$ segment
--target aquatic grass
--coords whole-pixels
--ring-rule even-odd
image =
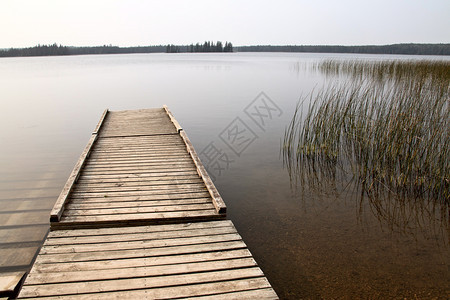
[[[413,79],[417,82],[428,79],[432,80],[435,87],[440,84],[448,84],[449,70],[450,61],[436,60],[387,60],[377,61],[355,60],[339,61],[341,60],[325,60],[314,65],[313,69],[318,70],[323,74],[332,76],[339,75],[349,75],[353,79],[365,79],[369,78],[381,82],[385,83],[392,80],[396,82]]]
[[[319,181],[336,181],[337,176],[344,186],[350,180],[354,180],[363,194],[376,201],[372,208],[383,212],[384,199],[391,198],[431,203],[439,203],[448,209],[450,193],[450,136],[449,132],[450,114],[449,99],[450,63],[445,61],[339,61],[329,60],[316,65],[317,69],[328,75],[348,76],[351,80],[342,80],[324,88],[311,96],[306,108],[307,99],[297,105],[291,122],[286,128],[282,148],[284,161],[291,176],[301,180],[303,184],[320,184]]]

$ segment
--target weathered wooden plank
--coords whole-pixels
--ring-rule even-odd
[[[167,169],[176,170],[182,169],[195,168],[192,162],[183,162],[181,163],[168,163],[163,165],[161,164],[152,165],[134,166],[115,167],[111,168],[106,168],[90,167],[92,166],[86,167],[83,171],[90,174],[93,173],[107,173],[124,172],[129,172],[129,173],[133,172],[146,171],[148,172],[157,170],[160,172]]]
[[[213,203],[205,203],[203,204],[190,204],[181,206],[181,205],[164,206],[148,207],[137,207],[115,208],[89,209],[76,209],[64,210],[66,211],[62,214],[67,217],[74,216],[99,216],[104,215],[127,214],[146,213],[167,212],[190,211],[209,210],[214,209]]]
[[[230,220],[220,220],[218,221],[206,222],[194,223],[174,224],[151,226],[124,227],[116,228],[85,229],[53,231],[48,234],[48,239],[51,239],[61,237],[63,238],[68,237],[73,237],[96,236],[111,235],[120,234],[143,233],[165,232],[182,230],[205,229],[223,227],[228,227],[230,226],[234,228],[234,226]]]
[[[213,200],[213,204],[214,204],[218,213],[226,213],[226,206],[223,200],[212,181],[209,175],[200,160],[192,144],[188,138],[186,133],[181,130],[180,135],[186,143],[186,146],[197,168],[197,171],[204,181],[207,188],[210,193]]]
[[[136,140],[151,141],[172,140],[179,140],[179,139],[178,135],[166,134],[162,134],[160,135],[137,136],[127,136],[115,138],[111,138],[107,137],[102,139],[104,143],[110,142],[115,140],[126,141],[134,141]]]
[[[105,235],[66,237],[52,237],[46,240],[43,246],[47,253],[49,253],[49,246],[69,246],[75,249],[80,249],[76,247],[80,244],[96,244],[118,242],[123,242],[151,240],[158,240],[180,238],[195,237],[228,234],[237,234],[236,229],[232,226],[222,227],[203,228],[195,229],[189,229],[165,231],[150,232],[134,232],[125,234]],[[65,252],[63,251],[58,251],[59,252]]]
[[[79,216],[73,217],[63,217],[60,222],[51,223],[51,230],[70,229],[93,228],[115,227],[132,226],[152,225],[161,224],[170,224],[190,222],[200,222],[217,220],[226,218],[223,214],[219,214],[214,210],[202,210],[198,211],[176,212],[144,213],[146,214],[123,214],[111,216],[110,215],[96,216],[87,216],[83,217]]]
[[[75,295],[81,293],[93,293],[109,291],[115,291],[148,288],[154,288],[170,286],[195,284],[196,283],[217,282],[238,279],[263,277],[262,271],[256,267],[248,268],[216,271],[212,272],[175,275],[147,277],[141,278],[135,278],[111,280],[104,280],[89,282],[79,282],[67,283],[34,285],[30,286],[28,285],[24,286],[21,292],[21,297],[30,297],[53,296],[64,294],[69,295]]]
[[[79,181],[88,180],[115,180],[130,179],[137,180],[144,179],[163,178],[169,177],[188,176],[192,175],[199,176],[195,169],[193,170],[186,170],[169,172],[161,171],[163,172],[143,173],[117,174],[118,175],[89,175],[83,174],[79,177]]]
[[[137,160],[125,161],[110,161],[105,162],[93,161],[85,164],[85,169],[96,169],[107,168],[111,169],[128,168],[132,168],[140,166],[147,167],[160,166],[164,166],[168,165],[169,166],[185,164],[189,165],[193,163],[189,158],[185,157],[174,157],[176,158],[158,159],[142,159],[141,161]]]
[[[138,150],[143,149],[158,150],[168,148],[178,149],[183,147],[183,142],[177,134],[173,134],[169,135],[161,135],[139,136],[134,136],[133,139],[125,137],[103,137],[97,145],[95,149],[102,151],[109,151],[116,150],[123,151],[128,149],[133,150],[137,149]]]
[[[182,148],[182,146],[176,146],[172,147],[164,147],[154,148],[148,147],[134,148],[128,147],[121,149],[114,149],[98,148],[92,151],[92,158],[99,159],[111,159],[127,157],[143,157],[147,156],[152,157],[159,157],[165,154],[172,156],[177,156],[182,155],[187,153],[186,149]]]
[[[96,185],[107,184],[111,185],[116,184],[131,184],[135,183],[139,184],[141,182],[148,184],[157,184],[165,182],[167,183],[172,182],[181,182],[195,179],[195,178],[199,179],[199,175],[195,172],[190,173],[192,174],[186,173],[184,176],[183,174],[174,176],[167,175],[156,177],[158,176],[140,177],[114,178],[106,178],[106,179],[91,177],[92,178],[80,177],[77,184],[84,185],[90,185],[88,184]]]
[[[154,169],[175,168],[193,166],[192,161],[187,160],[183,161],[179,161],[171,162],[173,161],[163,162],[152,163],[132,164],[128,164],[116,166],[112,166],[108,169],[106,166],[90,165],[86,165],[83,170],[87,172],[98,170],[102,171],[105,167],[109,170],[117,171],[126,170],[139,170]]]
[[[169,148],[171,149],[153,150],[148,150],[144,149],[140,150],[125,151],[93,152],[91,153],[91,157],[93,160],[100,161],[129,160],[142,159],[160,159],[163,157],[185,157],[188,152],[184,149],[177,149]]]
[[[121,112],[116,111],[111,113],[111,118],[108,120],[115,124],[118,122],[122,122],[133,121],[137,123],[143,123],[159,121],[159,122],[164,121],[169,121],[169,119],[167,115],[161,107],[160,111],[151,113],[147,112],[142,112],[137,111],[133,113],[125,114]]]
[[[131,177],[127,178],[87,178],[79,177],[82,178],[77,181],[80,186],[113,186],[130,185],[128,186],[137,185],[143,185],[147,184],[151,185],[166,184],[170,184],[188,182],[194,181],[200,179],[196,173],[194,174],[189,174],[185,176],[181,175],[175,176],[169,176],[169,175],[157,177],[156,176],[150,177],[144,177],[140,179]]]
[[[121,151],[149,150],[153,150],[174,149],[181,149],[183,146],[183,140],[179,139],[177,134],[176,139],[169,139],[147,140],[141,139],[129,140],[125,140],[124,137],[108,138],[102,138],[100,143],[96,145],[96,150],[108,152]],[[157,135],[153,135],[152,137],[157,137]]]
[[[238,300],[253,299],[264,300],[275,299],[279,299],[275,291],[271,288],[263,288],[259,289],[233,292],[217,294],[204,296],[199,296],[184,298],[182,298],[186,300],[191,299],[197,299],[230,300]]]
[[[103,152],[119,152],[148,151],[153,151],[158,152],[166,150],[168,151],[173,150],[180,150],[184,148],[183,140],[157,140],[153,141],[137,140],[129,140],[125,141],[120,138],[101,138],[102,142],[96,145],[94,151]],[[109,142],[104,142],[105,139],[109,139]]]
[[[111,137],[102,137],[101,143],[98,144],[99,146],[108,145],[112,147],[118,147],[123,145],[148,146],[162,147],[167,146],[177,145],[181,145],[182,140],[180,138],[177,134],[163,134],[159,135],[145,135],[133,136]]]
[[[218,215],[215,210],[199,210],[197,211],[190,211],[168,212],[143,213],[125,214],[108,215],[96,216],[66,216],[62,218],[60,222],[71,223],[69,222],[78,223],[100,223],[109,221],[112,222],[118,222],[119,225],[121,221],[127,221],[140,220],[149,222],[153,219],[157,220],[158,219],[162,220],[166,219],[181,220],[186,220],[192,219],[198,217],[208,217],[213,218]]]
[[[162,185],[145,185],[123,186],[108,186],[102,185],[99,187],[87,187],[85,188],[82,184],[73,189],[73,196],[81,193],[92,194],[100,193],[102,194],[110,192],[120,193],[127,192],[149,191],[172,190],[182,190],[189,189],[187,190],[198,189],[204,189],[204,185],[201,181],[193,180],[192,182],[184,183],[177,183]]]
[[[162,151],[158,153],[154,152],[150,152],[144,153],[136,152],[136,154],[130,154],[112,155],[104,153],[100,155],[91,154],[91,162],[107,162],[122,161],[145,160],[160,160],[163,158],[173,158],[171,159],[180,158],[184,158],[189,157],[186,151],[180,151]]]
[[[152,122],[148,121],[138,121],[135,119],[130,118],[129,120],[125,120],[121,122],[117,121],[113,122],[107,122],[104,128],[104,132],[110,132],[114,133],[119,132],[132,132],[132,137],[136,133],[146,134],[149,133],[165,134],[174,132],[176,134],[176,129],[170,121],[162,118]]]
[[[68,253],[63,254],[47,255],[38,256],[35,264],[49,264],[56,263],[77,262],[96,261],[102,263],[108,263],[105,261],[123,258],[130,258],[149,257],[165,255],[174,255],[194,253],[204,252],[221,251],[233,249],[242,249],[247,247],[244,242],[240,240],[233,240],[233,241],[217,243],[185,245],[174,247],[165,247],[145,249],[134,249],[113,251],[97,252]]]
[[[161,125],[167,127],[172,126],[172,123],[170,123],[170,119],[165,115],[157,116],[153,119],[143,117],[138,115],[133,117],[122,119],[115,118],[113,117],[108,120],[106,128],[124,128],[131,127],[131,128],[139,126],[154,125]]]
[[[253,258],[248,257],[246,258],[237,258],[225,260],[186,263],[167,265],[145,266],[121,268],[113,271],[109,269],[97,270],[77,271],[50,273],[31,273],[27,278],[27,285],[56,283],[69,282],[119,279],[156,276],[163,276],[187,273],[227,270],[231,269],[255,267],[256,263]]]
[[[154,193],[146,195],[136,195],[132,196],[126,195],[116,195],[112,197],[108,194],[102,197],[91,197],[88,195],[81,195],[79,196],[71,195],[71,203],[99,203],[112,202],[135,201],[149,201],[172,200],[187,199],[206,198],[210,198],[210,195],[205,188],[204,190],[195,192],[177,191],[165,191],[161,193]]]
[[[161,173],[163,172],[169,174],[169,173],[178,172],[182,172],[195,170],[195,166],[184,166],[186,167],[162,168],[158,168],[154,167],[140,170],[132,170],[110,171],[104,170],[86,171],[86,170],[81,174],[90,176],[103,175],[111,175],[138,174],[157,173]]]
[[[59,221],[62,214],[64,210],[64,206],[66,203],[69,194],[73,188],[76,180],[78,177],[85,161],[88,156],[91,149],[93,145],[97,138],[97,134],[93,134],[75,166],[65,185],[58,198],[51,212],[50,217],[50,221]]]
[[[131,163],[135,161],[144,161],[159,162],[167,160],[171,160],[190,159],[187,153],[169,153],[165,152],[157,155],[127,155],[115,157],[104,155],[96,157],[91,157],[90,163],[117,163],[122,162],[127,163]]]
[[[110,117],[108,121],[110,121],[115,124],[117,122],[132,121],[141,122],[139,121],[145,122],[149,122],[153,120],[159,120],[163,119],[165,120],[169,120],[163,108],[158,108],[158,111],[149,111],[139,110],[127,112],[121,111],[110,111]]]
[[[107,197],[133,196],[141,196],[153,194],[175,193],[180,192],[186,193],[191,192],[201,192],[205,190],[205,187],[201,184],[187,184],[183,185],[161,186],[140,187],[127,190],[124,188],[120,190],[114,190],[116,189],[108,190],[105,189],[101,190],[94,190],[92,189],[88,191],[74,191],[72,194],[73,197],[87,197],[91,198],[100,197],[100,198]]]
[[[131,172],[112,172],[109,174],[104,174],[104,172],[83,172],[80,176],[80,178],[90,178],[94,177],[99,178],[118,178],[122,177],[129,178],[131,177],[148,176],[146,177],[153,176],[170,175],[191,172],[197,173],[195,167],[190,166],[185,168],[171,169],[150,169],[142,171],[130,173]]]
[[[117,124],[106,126],[102,130],[100,135],[103,137],[115,137],[130,136],[153,135],[172,134],[177,133],[176,128],[171,124],[167,124],[157,123],[151,124],[145,123],[132,125],[125,123],[121,124]]]
[[[159,135],[137,136],[128,136],[113,138],[108,137],[102,138],[101,143],[99,143],[99,145],[106,144],[115,144],[118,142],[128,143],[132,144],[136,144],[136,140],[144,143],[159,144],[167,144],[168,141],[176,142],[178,143],[182,141],[178,135],[168,134],[164,134],[166,135]]]
[[[109,138],[114,141],[111,143],[101,143],[97,144],[94,150],[97,153],[112,153],[116,152],[120,153],[125,152],[135,152],[133,151],[143,152],[147,151],[152,152],[171,151],[175,151],[182,150],[185,146],[180,141],[176,140],[160,141],[157,143],[141,141],[120,141],[119,138]]]
[[[241,237],[236,233],[229,234],[205,236],[199,236],[178,238],[149,240],[125,241],[102,243],[85,244],[69,245],[45,246],[42,248],[40,254],[43,259],[47,258],[52,255],[61,255],[77,253],[78,254],[87,253],[91,253],[94,255],[99,252],[126,250],[141,249],[148,249],[166,247],[170,247],[201,244],[222,242],[237,241],[241,240]]]
[[[108,121],[113,124],[122,123],[127,124],[127,122],[133,122],[138,124],[143,123],[145,124],[151,122],[166,122],[166,123],[170,120],[165,113],[162,108],[161,111],[157,113],[152,113],[138,112],[131,114],[124,114],[116,112],[112,112]]]
[[[201,179],[196,175],[184,176],[179,176],[178,178],[162,177],[157,177],[153,179],[146,179],[140,180],[130,179],[102,180],[83,180],[78,182],[80,188],[90,188],[113,187],[125,187],[142,186],[151,185],[149,186],[166,185],[183,184],[202,183]]]
[[[144,157],[157,158],[165,155],[172,156],[177,156],[184,155],[188,152],[184,148],[180,148],[170,147],[172,148],[150,149],[146,148],[142,149],[130,149],[126,150],[112,149],[109,151],[100,150],[96,150],[92,151],[91,156],[92,159],[106,160],[110,160],[126,158],[135,158],[133,157],[139,158]]]
[[[196,297],[204,295],[210,295],[221,294],[229,292],[252,290],[266,288],[271,288],[270,283],[264,277],[257,277],[259,278],[241,279],[196,284],[182,285],[174,287],[165,287],[146,289],[141,289],[103,293],[82,294],[80,293],[66,296],[68,297],[54,295],[47,298],[56,299],[91,299],[95,300],[100,299],[136,299],[140,298],[155,299],[166,299],[177,298]],[[22,294],[20,294],[20,298],[23,298]],[[46,299],[44,296],[42,299]]]
[[[141,163],[137,161],[133,162],[120,162],[102,163],[93,162],[85,165],[85,170],[101,170],[106,168],[111,170],[134,169],[161,168],[168,167],[189,166],[193,166],[192,161],[186,158],[179,159],[168,159],[165,161],[142,161]]]
[[[118,202],[124,200],[117,197],[154,197],[154,199],[173,199],[168,197],[164,198],[164,195],[169,194],[183,194],[200,193],[208,190],[204,187],[200,186],[188,187],[177,187],[175,184],[173,188],[168,187],[163,185],[161,189],[152,189],[133,191],[134,190],[128,191],[108,191],[86,192],[82,191],[80,192],[75,192],[71,195],[71,199],[80,199],[101,198],[97,200],[108,198],[108,200]]]
[[[172,125],[169,129],[169,127],[161,127],[157,129],[156,129],[149,127],[147,128],[143,127],[125,130],[123,130],[119,131],[119,129],[115,130],[102,130],[101,136],[104,137],[116,137],[131,136],[152,135],[169,134],[173,134],[177,133],[175,128]]]
[[[117,258],[112,260],[100,261],[87,261],[56,263],[44,264],[37,262],[30,271],[30,274],[47,274],[52,273],[57,274],[82,271],[99,270],[104,270],[143,267],[177,265],[189,263],[216,261],[244,258],[252,258],[252,256],[248,249],[230,249],[230,250],[193,253],[185,253],[162,256],[157,256],[130,258]]]
[[[107,109],[105,109],[96,127],[93,132],[93,134],[98,134],[99,131],[104,121],[107,116],[109,110]]]
[[[183,129],[182,128],[178,122],[174,117],[168,108],[167,105],[163,105],[163,107],[165,111],[169,117],[171,121],[174,125],[177,130],[177,132],[179,132]]]
[[[130,201],[112,202],[91,203],[87,201],[80,202],[80,201],[75,202],[71,201],[66,207],[66,209],[95,209],[114,208],[137,207],[144,207],[165,206],[169,206],[174,205],[181,206],[191,204],[213,203],[210,197],[208,198],[199,198],[191,199],[171,200],[149,201]]]

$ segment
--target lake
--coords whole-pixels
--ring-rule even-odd
[[[9,58],[0,59],[0,268],[0,273],[28,269],[49,228],[49,213],[104,109],[117,110],[161,107],[166,104],[186,131],[212,177],[228,208],[228,219],[232,220],[279,296],[284,299],[315,298],[448,298],[450,282],[449,224],[440,222],[432,212],[428,218],[416,222],[414,216],[402,214],[385,214],[364,201],[359,202],[347,194],[334,191],[304,190],[293,182],[284,166],[280,148],[285,130],[289,123],[299,100],[328,84],[332,80],[312,68],[313,64],[329,58],[371,60],[446,59],[450,57],[288,53],[231,53],[227,54],[151,54]],[[224,135],[238,125],[247,127],[251,133],[239,146],[230,145]],[[209,162],[211,148],[223,159]]]

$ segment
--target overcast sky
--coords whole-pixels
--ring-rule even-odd
[[[450,43],[450,0],[379,0],[375,1],[353,0],[280,0],[276,1],[254,0],[161,0],[157,1],[131,0],[0,0],[0,48],[33,46],[39,44],[58,44],[78,46],[84,46],[111,44],[121,46],[153,45],[162,44],[187,44],[209,40],[231,41],[235,45],[251,45],[266,44],[283,45],[287,44],[310,45],[336,44],[345,45],[408,43]]]

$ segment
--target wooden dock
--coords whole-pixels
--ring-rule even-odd
[[[61,193],[51,213],[51,230],[19,294],[19,298],[116,299],[171,299],[190,298],[213,299],[278,299],[276,294],[253,258],[231,221],[226,220],[226,206],[198,157],[186,134],[168,109],[164,108],[115,112],[105,111]]]

